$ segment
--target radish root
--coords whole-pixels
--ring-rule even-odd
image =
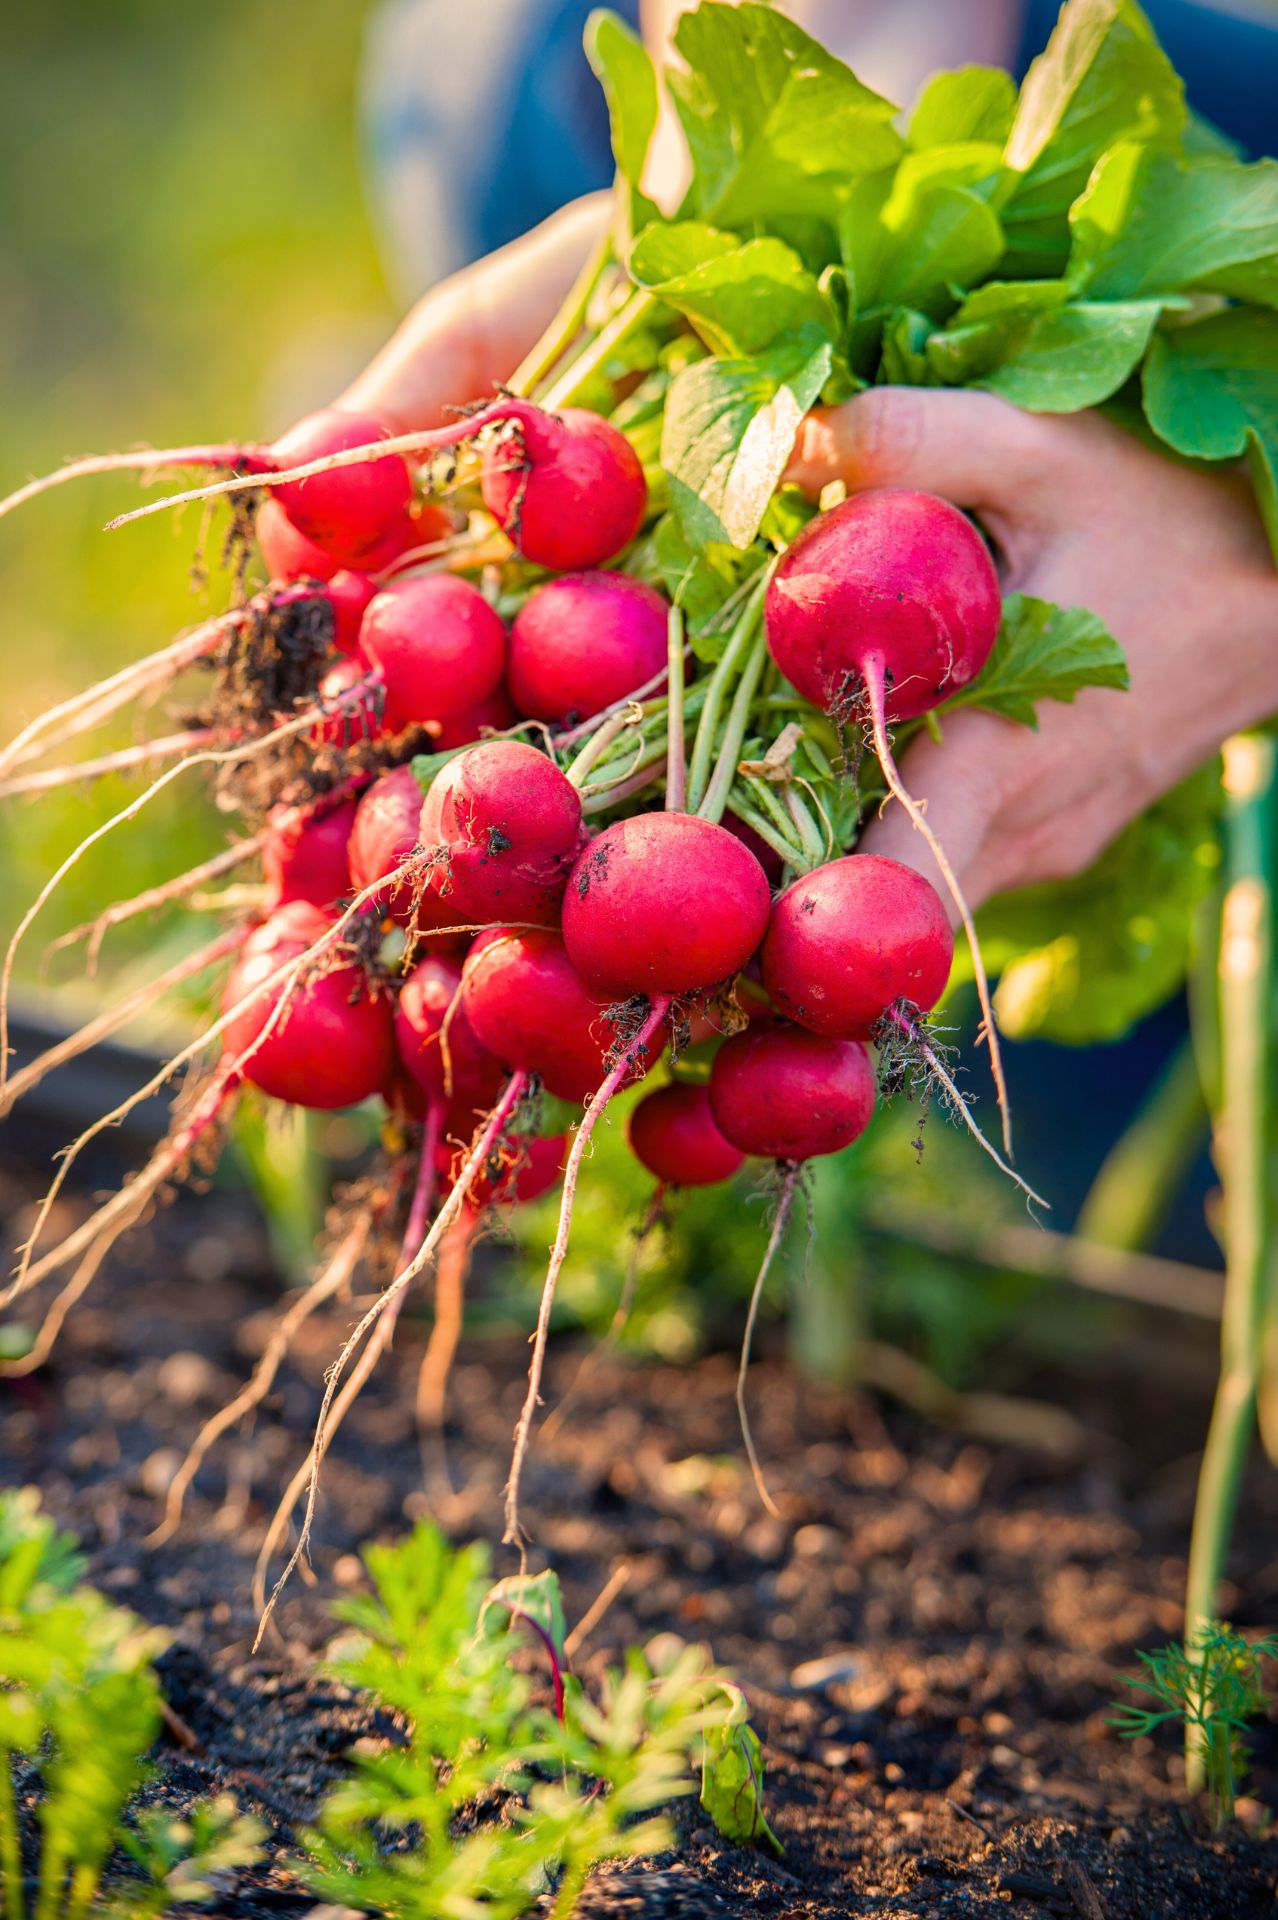
[[[420,1245],[354,1328],[329,1371],[311,1451],[285,1497],[290,1514],[304,1481],[307,1488],[306,1510],[298,1541],[268,1600],[263,1603],[265,1570],[278,1538],[278,1512],[259,1559],[259,1570],[254,1589],[261,1616],[253,1647],[259,1646],[287,1580],[307,1551],[315,1509],[319,1472],[335,1419],[341,1420],[388,1341],[407,1289],[431,1259],[461,1211],[469,1185],[504,1132],[513,1113],[528,1088],[529,1076],[522,1071],[512,1075],[497,1103],[481,1128],[453,1187]],[[374,1334],[339,1398],[338,1387],[348,1360],[370,1330]]]
[[[0,519],[25,503],[75,479],[118,472],[152,472],[167,467],[195,466],[236,467],[260,456],[250,449],[233,446],[195,445],[168,449],[141,449],[130,452],[88,456],[71,461],[45,475],[30,481],[0,500]]]
[[[863,663],[863,680],[875,750],[890,790],[928,846],[962,922],[971,957],[982,1018],[978,1041],[983,1035],[989,1048],[990,1066],[1001,1116],[1004,1152],[1010,1159],[1012,1152],[1011,1110],[987,974],[972,913],[945,850],[926,820],[924,809],[906,789],[895,763],[886,723],[886,690],[883,661],[879,655],[869,655]]]
[[[578,1175],[597,1120],[625,1082],[637,1056],[641,1057],[667,1016],[671,1003],[670,996],[655,996],[633,1038],[618,1048],[618,1056],[602,1083],[587,1103],[565,1169],[559,1220],[540,1303],[526,1394],[515,1432],[511,1465],[505,1492],[503,1543],[516,1546],[523,1562],[526,1542],[518,1514],[521,1479],[537,1409],[541,1402],[541,1387],[557,1280],[567,1253]]]
[[[785,1168],[768,1241],[752,1292],[741,1346],[735,1396],[742,1436],[755,1486],[764,1507],[775,1519],[783,1517],[767,1487],[753,1437],[746,1400],[746,1386],[755,1329],[764,1286],[790,1220],[795,1192],[803,1170],[798,1163],[782,1163]]]

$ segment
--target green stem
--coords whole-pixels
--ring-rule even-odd
[[[624,711],[613,715],[589,738],[566,770],[565,777],[572,785],[582,788],[590,771],[613,744],[632,724]]]
[[[541,336],[517,368],[508,384],[509,391],[521,396],[529,396],[536,385],[551,372],[583,327],[590,301],[612,256],[612,230],[609,222],[586,258],[562,305]]]
[[[1204,1097],[1192,1043],[1186,1040],[1173,1056],[1140,1107],[1135,1118],[1109,1152],[1090,1187],[1074,1230],[1081,1239],[1128,1251],[1146,1250],[1156,1233],[1203,1138],[1207,1119]]]
[[[641,792],[662,774],[666,766],[666,752],[663,744],[660,752],[637,767],[626,777],[616,781],[594,784],[583,791],[582,814],[587,817],[606,810]]]
[[[785,834],[778,829],[776,823],[753,807],[738,795],[734,799],[733,811],[742,823],[749,826],[791,868],[798,872],[803,870],[804,862],[802,853]]]
[[[737,675],[754,634],[761,614],[766,586],[766,579],[757,584],[745,609],[730,635],[723,654],[706,682],[704,703],[693,747],[689,771],[687,804],[689,811],[697,812],[705,795],[723,703],[728,689]]]
[[[1201,1466],[1190,1547],[1185,1614],[1186,1645],[1191,1647],[1202,1626],[1216,1615],[1218,1591],[1234,1521],[1243,1471],[1255,1426],[1258,1356],[1267,1271],[1272,1257],[1272,1224],[1266,1178],[1273,1040],[1271,1025],[1273,875],[1276,849],[1275,780],[1278,747],[1261,735],[1240,735],[1226,744],[1228,884],[1223,907],[1219,969],[1221,1040],[1221,1107],[1216,1119],[1216,1149],[1222,1172],[1226,1263],[1221,1370]],[[1202,1789],[1203,1757],[1186,1741],[1186,1777],[1192,1791]]]
[[[769,657],[763,635],[754,638],[734,696],[721,746],[704,798],[696,810],[705,819],[719,823],[726,808],[745,739],[752,704]]]
[[[24,1920],[23,1876],[18,1821],[12,1770],[12,1755],[6,1747],[0,1750],[0,1875],[3,1879],[5,1920]]]
[[[666,797],[666,810],[683,812],[686,803],[687,773],[685,753],[684,701],[685,693],[684,658],[684,624],[679,607],[671,606],[668,617],[668,747]]]
[[[786,808],[797,829],[809,865],[815,867],[823,864],[829,858],[829,846],[827,838],[813,818],[811,811],[794,788],[790,787],[786,793]]]
[[[595,340],[563,373],[541,397],[539,404],[549,412],[570,405],[602,368],[621,342],[647,320],[658,304],[654,296],[636,291],[600,332]]]

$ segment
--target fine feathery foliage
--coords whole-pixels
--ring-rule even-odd
[[[1156,1652],[1138,1654],[1143,1669],[1138,1677],[1124,1677],[1123,1684],[1150,1704],[1130,1700],[1117,1704],[1110,1723],[1125,1737],[1145,1736],[1169,1722],[1183,1725],[1189,1744],[1201,1760],[1212,1828],[1220,1831],[1234,1819],[1237,1795],[1248,1769],[1247,1725],[1265,1710],[1267,1701],[1261,1673],[1263,1660],[1278,1660],[1278,1635],[1251,1641],[1224,1622],[1205,1622],[1188,1647],[1171,1644]]]
[[[157,1920],[176,1904],[208,1905],[218,1894],[218,1874],[253,1859],[262,1830],[256,1821],[240,1814],[230,1795],[199,1804],[183,1820],[157,1809],[130,1815],[129,1804],[149,1774],[146,1755],[161,1725],[161,1695],[153,1664],[166,1636],[79,1582],[83,1565],[70,1540],[40,1511],[33,1491],[0,1493],[0,1908],[5,1920],[78,1920],[91,1913],[131,1920]],[[32,1878],[24,1877],[21,1802],[33,1804],[34,1816],[27,1828],[27,1853],[35,1843],[38,1860]],[[113,1854],[127,1854],[133,1869],[108,1876]]]
[[[317,1893],[343,1905],[407,1920],[482,1913],[486,1920],[515,1920],[549,1892],[554,1916],[570,1915],[591,1868],[612,1858],[649,1856],[675,1843],[668,1803],[700,1791],[703,1806],[728,1838],[780,1849],[763,1814],[760,1752],[742,1692],[697,1649],[674,1642],[629,1654],[623,1669],[608,1674],[595,1700],[566,1669],[562,1605],[553,1573],[488,1584],[488,1554],[480,1544],[454,1550],[425,1523],[401,1544],[365,1550],[375,1593],[342,1602],[337,1613],[356,1631],[332,1651],[336,1673],[403,1717],[403,1744],[354,1755],[354,1776],[333,1791],[311,1836],[307,1877]],[[558,1713],[534,1705],[532,1683],[511,1664],[511,1634],[528,1634],[550,1664]]]

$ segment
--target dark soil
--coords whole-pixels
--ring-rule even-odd
[[[1081,1920],[1217,1920],[1275,1914],[1278,1840],[1263,1838],[1263,1803],[1278,1804],[1278,1727],[1257,1729],[1253,1794],[1228,1840],[1213,1840],[1181,1795],[1175,1741],[1120,1743],[1104,1718],[1134,1651],[1175,1637],[1211,1334],[1196,1330],[1201,1365],[1174,1379],[1151,1351],[1131,1354],[1107,1377],[1068,1383],[1071,1406],[1095,1436],[1085,1458],[1064,1464],[925,1427],[888,1403],[817,1390],[765,1357],[753,1377],[756,1436],[786,1523],[768,1518],[742,1470],[730,1355],[682,1368],[603,1363],[590,1376],[566,1425],[530,1459],[525,1513],[578,1618],[623,1562],[629,1575],[578,1661],[586,1677],[625,1645],[667,1630],[706,1641],[746,1684],[766,1752],[769,1815],[787,1848],[782,1865],[728,1846],[687,1806],[678,1857],[596,1880],[581,1913],[831,1920],[836,1916],[1081,1916]],[[421,1458],[411,1410],[423,1328],[403,1325],[392,1358],[349,1419],[326,1466],[311,1585],[296,1581],[278,1612],[280,1634],[254,1659],[250,1574],[264,1523],[309,1437],[322,1373],[352,1318],[349,1306],[313,1320],[257,1430],[213,1455],[176,1540],[148,1551],[161,1493],[200,1421],[230,1395],[259,1351],[279,1296],[255,1224],[233,1199],[186,1197],[128,1244],[39,1379],[0,1386],[0,1456],[6,1481],[38,1483],[52,1512],[82,1535],[98,1585],[175,1635],[161,1666],[175,1728],[159,1750],[159,1796],[173,1804],[227,1785],[271,1827],[275,1857],[225,1898],[223,1915],[291,1920],[315,1905],[287,1868],[287,1849],[356,1738],[385,1734],[370,1709],[314,1670],[330,1631],[326,1601],[362,1578],[355,1546],[432,1510],[456,1537],[500,1537],[499,1503],[527,1355],[522,1343],[467,1348],[455,1377],[447,1462]],[[1240,1626],[1271,1627],[1278,1616],[1278,1478],[1258,1471],[1247,1495],[1228,1607]],[[547,1402],[558,1400],[581,1355],[561,1348],[552,1367]],[[0,1193],[13,1228],[30,1193],[15,1174]]]

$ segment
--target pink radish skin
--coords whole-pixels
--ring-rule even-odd
[[[667,661],[668,604],[650,586],[620,573],[589,572],[566,575],[534,590],[511,625],[508,683],[513,702],[521,714],[550,723],[576,722],[588,718],[652,680]]]
[[[761,954],[764,983],[773,999],[794,1021],[812,1032],[833,1039],[867,1039],[889,1008],[903,1001],[926,1013],[939,1001],[948,980],[954,949],[953,935],[940,896],[925,878],[900,862],[880,856],[856,854],[828,863],[800,879],[775,902]]]
[[[565,1136],[523,1138],[511,1143],[509,1163],[480,1171],[471,1180],[467,1194],[467,1208],[479,1214],[490,1204],[527,1204],[557,1185],[562,1176],[567,1141]],[[437,1151],[436,1163],[446,1194],[453,1188],[459,1160],[465,1156],[444,1142]]]
[[[857,494],[811,522],[781,559],[768,589],[765,607],[766,642],[779,669],[800,693],[824,710],[844,710],[874,678],[882,682],[888,724],[923,715],[971,682],[984,666],[997,636],[1002,605],[993,562],[977,530],[956,507],[934,495],[886,488]]]
[[[438,772],[421,807],[420,844],[439,855],[430,884],[460,922],[481,925],[521,922],[557,927],[566,878],[584,836],[578,792],[547,756],[523,742],[492,740],[465,751]]]
[[[708,1089],[713,1118],[724,1136],[745,1154],[793,1162],[838,1152],[853,1142],[868,1125],[875,1103],[875,1079],[866,1049],[855,1041],[826,1040],[795,1027],[777,1026],[749,1031],[726,1042],[715,1057]]]
[[[481,703],[452,718],[426,723],[435,750],[446,751],[479,742],[485,733],[501,733],[515,725],[519,717],[504,686],[499,686]]]
[[[360,967],[342,963],[308,981],[291,999],[273,1028],[243,1063],[243,1076],[269,1096],[311,1109],[330,1110],[353,1105],[377,1092],[388,1081],[395,1063],[391,1006],[386,994],[374,994]],[[320,938],[332,923],[326,913],[298,900],[278,911],[251,935],[229,980],[222,1007],[226,1011]],[[279,986],[266,991],[224,1029],[223,1044],[227,1058],[239,1060],[262,1032],[283,991]]]
[[[784,863],[780,855],[750,826],[730,812],[724,814],[722,826],[743,844],[757,859],[772,887],[778,886],[783,876]]]
[[[570,958],[590,990],[608,999],[698,992],[735,975],[748,961],[766,930],[771,898],[766,877],[754,855],[726,829],[689,814],[671,811],[641,815],[613,823],[585,848],[573,869],[563,904],[563,935]]]
[[[619,554],[636,537],[646,512],[647,490],[641,463],[622,432],[589,410],[567,407],[552,416],[525,403],[499,403],[466,425],[473,432],[479,418],[513,418],[520,431],[489,443],[483,458],[482,491],[484,503],[525,558],[553,571],[568,572],[597,566]]]
[[[673,1083],[648,1093],[631,1112],[628,1132],[629,1144],[637,1159],[661,1184],[677,1187],[708,1186],[730,1178],[744,1163],[745,1155],[724,1137],[714,1119],[706,1086]]]
[[[413,488],[408,465],[400,455],[371,460],[279,486],[273,494],[290,522],[308,540],[321,548],[342,565],[363,564],[400,532],[412,504]],[[371,417],[330,408],[303,418],[270,449],[276,470],[285,471],[337,452],[367,446],[389,437],[382,425]]]
[[[510,1068],[522,1068],[538,1074],[551,1094],[568,1101],[586,1101],[602,1083],[608,1071],[608,1055],[618,1036],[603,1003],[588,993],[572,965],[559,936],[548,930],[526,932],[485,940],[482,950],[469,954],[462,974],[462,1002],[478,1040]],[[631,1079],[640,1078],[653,1063],[653,1056],[637,1061]]]
[[[422,794],[410,764],[380,776],[359,801],[348,845],[351,891],[362,892],[402,867],[417,846]],[[460,917],[426,886],[420,893],[416,915],[413,909],[414,887],[406,880],[372,898],[383,913],[404,927],[415,925],[420,934],[429,934],[460,923]],[[464,947],[466,935],[457,936]]]
[[[481,1044],[463,1003],[456,998],[462,979],[461,968],[450,960],[431,956],[424,960],[408,978],[399,996],[395,1016],[396,1041],[400,1062],[429,1102],[444,1112],[444,1134],[472,1132],[477,1115],[488,1111],[496,1101],[506,1078],[501,1062]]]
[[[300,817],[296,809],[276,807],[270,816],[268,837],[262,851],[263,870],[271,898],[271,909],[299,900],[319,908],[331,907],[351,891],[348,864],[348,844],[356,816],[356,802],[352,800],[326,811]]]
[[[506,662],[506,630],[500,618],[476,587],[453,574],[428,574],[393,580],[373,598],[364,614],[359,636],[362,650],[386,688],[386,728],[395,733],[409,725],[446,720],[469,711],[492,696],[502,680]]]
[[[256,539],[264,562],[273,580],[286,581],[305,579],[328,581],[342,564],[329,552],[301,533],[289,518],[281,502],[269,494],[258,508],[255,524]]]
[[[336,651],[347,657],[359,658],[361,654],[360,643],[361,627],[366,610],[377,593],[377,585],[367,574],[349,569],[339,569],[326,582],[326,597],[332,610],[334,623],[333,644]]]

